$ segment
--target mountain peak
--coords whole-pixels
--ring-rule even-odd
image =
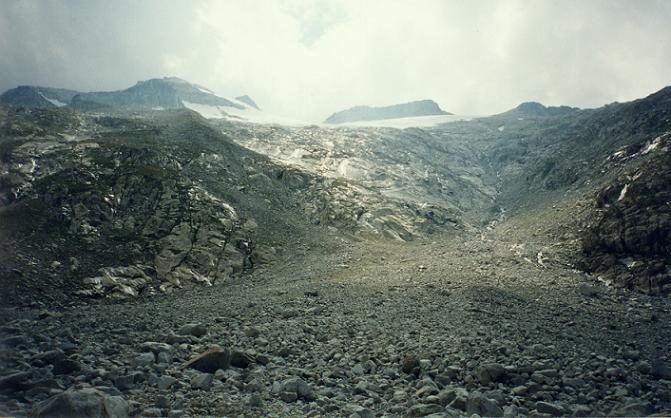
[[[239,96],[235,99],[246,104],[258,110],[260,110],[260,109],[253,99],[250,96],[246,95],[242,95],[244,96]]]
[[[533,101],[524,102],[513,109],[503,113],[502,115],[512,115],[532,117],[546,117],[563,115],[577,111],[579,108],[564,106],[546,106],[541,103]]]
[[[333,114],[326,119],[324,123],[335,124],[362,121],[366,121],[403,118],[420,116],[439,115],[451,115],[451,113],[442,110],[436,102],[428,99],[380,107],[356,106]]]

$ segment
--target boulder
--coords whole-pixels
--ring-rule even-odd
[[[494,363],[489,364],[484,364],[477,370],[476,375],[479,380],[483,385],[487,385],[493,382],[498,382],[502,380],[505,376],[505,370],[504,366]]]
[[[409,353],[404,356],[401,365],[401,369],[403,373],[413,373],[414,369],[419,367],[419,359],[415,353]]]
[[[197,337],[202,337],[208,333],[208,329],[205,325],[201,324],[195,324],[186,324],[182,326],[178,329],[177,334],[182,335],[191,335]]]
[[[126,400],[119,396],[111,396],[92,388],[86,388],[77,390],[71,389],[47,399],[35,405],[33,409],[33,415],[37,417],[125,417],[129,416],[129,406]]]
[[[474,392],[468,395],[466,403],[466,414],[477,414],[484,417],[499,417],[503,416],[503,409],[492,399],[488,399],[482,393]]]
[[[297,399],[302,399],[307,402],[315,401],[316,397],[314,391],[310,385],[301,378],[291,378],[286,380],[281,384],[280,393],[280,398],[286,402],[292,402]]]
[[[214,346],[188,361],[183,365],[183,368],[190,368],[198,370],[205,373],[213,373],[220,369],[227,369],[231,363],[231,353],[229,349],[218,346]]]
[[[213,374],[207,373],[201,373],[196,375],[192,378],[190,383],[192,389],[196,389],[200,390],[209,391],[212,386],[214,377]]]

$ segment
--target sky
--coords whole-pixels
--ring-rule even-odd
[[[333,112],[357,105],[384,105],[431,98],[448,111],[462,115],[486,115],[502,112],[524,101],[539,101],[545,104],[591,107],[643,97],[671,83],[671,1],[663,0],[406,0],[230,0],[0,0],[0,91],[26,84],[94,91],[124,89],[151,77],[176,76],[206,87],[227,98],[248,93],[268,113],[317,123]]]

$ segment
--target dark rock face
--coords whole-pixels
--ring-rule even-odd
[[[358,106],[342,111],[333,114],[325,120],[325,123],[336,124],[350,122],[391,119],[419,116],[436,115],[448,115],[452,113],[443,111],[433,100],[422,100],[418,101],[381,107]]]
[[[597,219],[584,235],[583,248],[585,255],[585,265],[588,270],[604,276],[619,285],[653,294],[659,293],[668,294],[671,290],[671,205],[671,154],[669,154],[669,136],[656,140],[647,149],[656,154],[645,165],[602,190],[597,197]]]

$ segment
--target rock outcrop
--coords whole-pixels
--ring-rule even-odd
[[[640,168],[623,176],[600,192],[597,197],[595,220],[583,237],[583,247],[585,254],[585,266],[588,270],[600,275],[617,285],[655,294],[671,294],[671,155],[669,151],[671,136],[667,134],[652,141],[638,154],[650,154],[650,158]]]

